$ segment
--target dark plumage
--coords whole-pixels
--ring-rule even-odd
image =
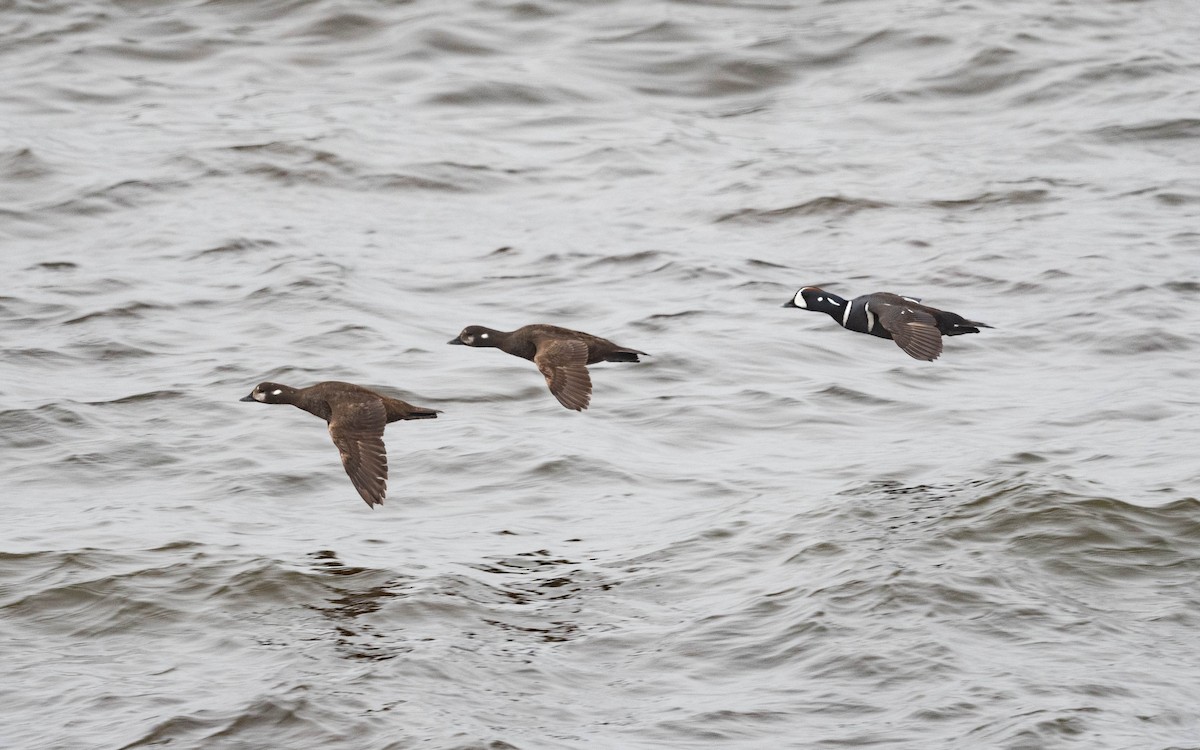
[[[344,468],[358,492],[370,507],[383,504],[386,493],[388,467],[383,435],[386,423],[402,420],[435,418],[440,411],[409,404],[403,401],[385,396],[358,385],[335,381],[326,381],[304,388],[296,388],[269,382],[260,383],[250,394],[239,400],[275,404],[291,404],[326,421],[332,440],[339,450]]]
[[[882,292],[865,295],[847,300],[817,287],[801,287],[784,306],[826,312],[846,329],[894,340],[900,348],[912,357],[920,360],[931,361],[939,357],[943,348],[942,337],[973,333],[979,333],[979,329],[993,327],[986,324],[968,320],[957,314],[921,304],[918,299]]]
[[[469,326],[448,343],[479,347],[494,347],[508,353],[534,362],[542,373],[551,392],[565,408],[580,411],[588,408],[593,388],[586,365],[603,361],[616,362],[639,362],[638,355],[648,355],[644,352],[620,346],[610,341],[590,334],[545,324],[532,324],[507,333],[480,326]]]

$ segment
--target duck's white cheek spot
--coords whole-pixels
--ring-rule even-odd
[[[475,337],[471,336],[466,336],[461,339],[464,343],[469,345],[473,343]]]
[[[276,396],[281,395],[282,391],[281,389],[277,389],[273,391],[272,392],[271,396],[272,395]]]
[[[259,391],[255,391],[252,395],[254,399],[260,402],[264,402],[266,398],[265,394]]]
[[[489,338],[489,334],[485,333],[484,333],[479,336],[483,339],[487,339]]]

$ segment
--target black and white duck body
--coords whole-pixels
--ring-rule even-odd
[[[845,329],[896,341],[899,347],[913,358],[926,361],[937,359],[942,351],[942,336],[951,336],[978,332],[981,327],[990,329],[989,325],[965,319],[961,315],[922,304],[920,299],[887,292],[878,292],[860,296],[849,300],[815,286],[800,288],[784,306],[827,313]]]

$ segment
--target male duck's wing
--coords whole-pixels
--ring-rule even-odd
[[[942,336],[934,316],[924,311],[903,303],[871,301],[869,310],[878,316],[880,323],[892,336],[897,345],[910,356],[919,360],[932,361],[939,357],[943,349]]]

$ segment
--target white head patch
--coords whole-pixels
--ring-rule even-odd
[[[265,393],[257,390],[253,392],[252,397],[256,400],[260,402],[265,402],[266,397]]]
[[[480,334],[480,338],[483,339],[487,339],[489,338],[489,334],[485,332],[485,333]]]
[[[803,296],[804,289],[798,290],[794,296],[793,302],[797,307],[807,309],[806,301]]]
[[[281,394],[283,390],[279,389],[276,389],[272,391],[271,395],[277,396]]]

